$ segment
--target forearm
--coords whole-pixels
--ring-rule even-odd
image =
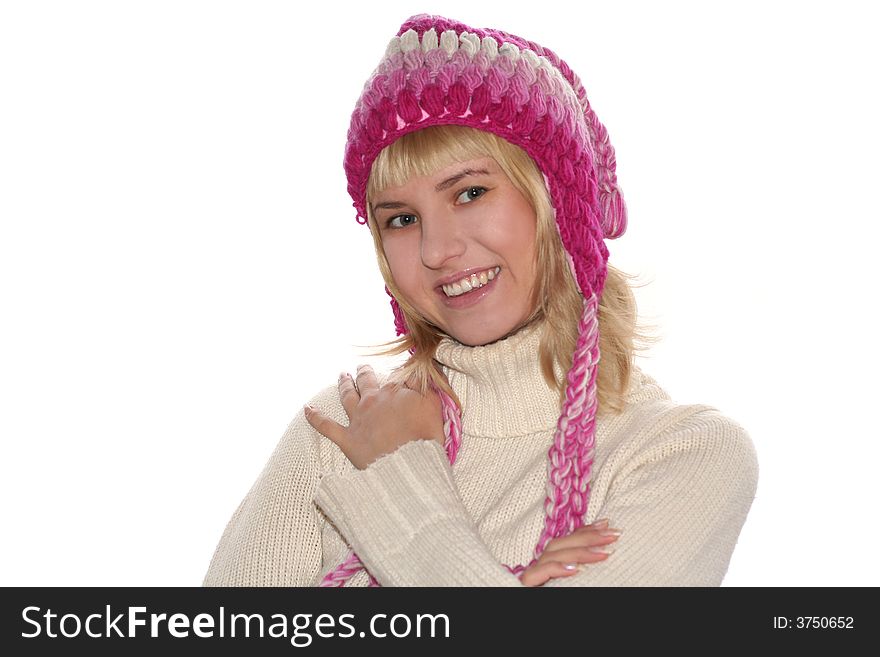
[[[461,500],[443,451],[437,442],[420,440],[406,444],[395,453],[378,460],[365,470],[342,475],[326,475],[318,487],[316,501],[350,543],[370,572],[383,586],[522,586],[521,582],[494,557],[480,536]]]

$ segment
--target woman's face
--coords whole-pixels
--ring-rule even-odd
[[[528,201],[514,186],[494,160],[487,157],[455,163],[428,176],[411,178],[405,185],[380,192],[373,201],[373,212],[393,279],[403,297],[430,322],[461,343],[473,346],[486,344],[503,338],[519,329],[532,312],[531,293],[536,281],[535,261],[536,215]]]

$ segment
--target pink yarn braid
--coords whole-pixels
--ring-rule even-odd
[[[518,576],[536,561],[550,540],[570,533],[582,525],[588,508],[594,449],[594,426],[597,407],[596,382],[599,361],[598,300],[593,292],[584,302],[584,308],[579,324],[579,333],[571,367],[567,374],[566,396],[548,456],[548,478],[544,528],[536,546],[533,559],[526,565],[505,566],[510,572]],[[431,384],[431,388],[440,396],[444,423],[445,449],[451,466],[455,462],[462,438],[461,410],[445,392]],[[366,570],[356,553],[352,551],[341,564],[322,579],[320,587],[341,587],[361,569]],[[380,586],[376,579],[370,574],[370,586]]]
[[[586,301],[579,325],[578,338],[573,356],[573,363],[567,374],[567,382],[563,407],[549,454],[548,496],[545,502],[545,527],[536,549],[536,557],[542,553],[549,540],[570,533],[582,525],[587,512],[595,441],[594,429],[598,400],[596,392],[596,380],[599,360],[598,301],[594,293]]]

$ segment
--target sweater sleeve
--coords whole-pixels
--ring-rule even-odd
[[[614,465],[613,481],[595,518],[609,517],[612,525],[624,530],[611,556],[602,563],[587,565],[578,575],[552,580],[545,586],[717,586],[721,582],[756,490],[758,472],[756,455],[750,439],[743,429],[715,411],[701,411],[682,421]],[[316,501],[348,540],[372,574],[385,586],[521,586],[521,582],[496,559],[481,538],[459,496],[450,466],[439,443],[424,440],[410,442],[361,471],[325,476],[318,487]]]
[[[314,499],[350,543],[366,567],[383,586],[521,586],[521,582],[496,559],[482,540],[461,499],[447,458],[440,444],[432,440],[415,440],[382,457],[363,470],[323,476]]]
[[[702,406],[698,411],[683,419],[613,469],[614,474],[603,504],[590,517],[609,518],[610,526],[622,529],[622,536],[611,546],[615,551],[603,562],[587,565],[576,575],[549,581],[545,586],[719,586],[726,572],[739,535],[756,493],[758,477],[758,461],[752,441],[743,428],[711,407]]]
[[[323,520],[313,501],[314,492],[321,473],[319,436],[307,422],[301,410],[287,428],[258,478],[231,517],[217,546],[202,586],[313,586],[322,565],[322,550],[321,533]],[[317,407],[326,406],[335,390],[333,386],[317,396],[310,402]]]

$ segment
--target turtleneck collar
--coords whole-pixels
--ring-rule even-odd
[[[547,384],[541,372],[538,352],[543,323],[527,326],[502,340],[484,346],[466,346],[447,336],[437,346],[435,357],[462,404],[463,431],[471,435],[500,438],[518,436],[555,429],[560,412],[559,393]],[[557,376],[562,377],[562,371],[557,364]]]

